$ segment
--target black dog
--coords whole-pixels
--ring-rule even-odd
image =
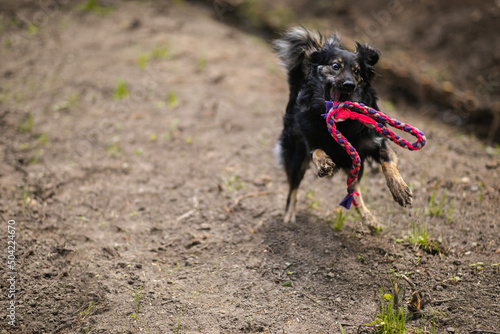
[[[294,28],[274,43],[277,52],[288,72],[288,81],[290,88],[289,100],[283,120],[284,127],[277,146],[277,154],[286,171],[289,187],[289,191],[286,204],[285,222],[294,222],[297,191],[311,160],[316,166],[318,177],[332,176],[340,169],[349,171],[352,164],[351,159],[341,146],[334,141],[327,129],[325,119],[320,115],[325,113],[325,100],[336,101],[350,101],[362,103],[378,110],[376,93],[371,84],[374,74],[373,66],[379,61],[379,52],[370,46],[356,43],[357,48],[354,53],[344,50],[336,35],[332,35],[324,42],[322,36],[313,33],[304,28]],[[360,179],[363,173],[364,159],[371,158],[380,163],[389,188],[396,202],[403,206],[410,205],[412,201],[412,192],[399,173],[396,154],[389,146],[385,138],[356,121],[348,120],[336,124],[339,130],[356,149],[361,159]],[[363,220],[371,226],[376,224],[376,219],[365,206],[360,194],[357,209]],[[356,191],[360,193],[359,182],[356,186]]]

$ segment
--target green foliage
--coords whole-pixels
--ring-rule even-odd
[[[31,164],[37,164],[39,160],[39,148],[38,144],[35,148],[34,156],[30,161]]]
[[[32,35],[32,36],[37,34],[39,29],[38,28],[37,26],[33,24],[28,24],[26,28],[26,32],[30,35]]]
[[[440,251],[437,243],[442,243],[442,239],[440,236],[437,240],[432,237],[427,225],[425,224],[418,224],[412,221],[412,229],[408,233],[404,235],[402,239],[396,239],[395,242],[400,243],[406,243],[411,245],[417,248],[420,248],[428,252],[433,253],[439,253]]]
[[[155,46],[149,55],[149,59],[165,59],[170,57],[170,54],[167,46]]]
[[[29,192],[28,185],[25,185],[23,189],[23,200],[22,204],[24,205],[28,205],[30,201],[29,198]]]
[[[148,59],[148,55],[144,54],[140,54],[137,61],[140,69],[145,69],[147,64]]]
[[[346,334],[346,332],[343,328],[340,322],[337,321],[338,324],[340,328],[340,333],[342,334]]]
[[[314,210],[318,209],[320,204],[320,200],[315,200],[315,190],[313,189],[309,191],[305,194],[307,204],[310,209]]]
[[[79,11],[86,12],[90,12],[98,14],[108,14],[112,12],[114,8],[108,7],[103,7],[98,4],[97,0],[87,0],[86,2],[82,3],[77,7]]]
[[[222,177],[222,182],[225,188],[229,190],[230,191],[234,191],[239,190],[244,188],[245,184],[245,182],[241,181],[239,181],[239,176],[237,175],[233,175],[228,178],[226,177]]]
[[[376,327],[376,334],[401,334],[406,332],[406,320],[403,306],[401,305],[397,299],[397,294],[392,295],[387,293],[384,294],[383,288],[381,288],[380,295],[380,309],[376,319],[370,324]],[[393,282],[393,288],[395,286]]]
[[[39,136],[36,143],[34,155],[33,159],[30,160],[30,163],[33,164],[37,164],[39,160],[39,156],[40,148],[41,146],[46,147],[47,145],[47,135],[48,134],[44,133],[40,135]]]
[[[479,186],[480,192],[479,196],[480,204],[482,204],[483,199],[484,183],[485,182],[480,182]]]
[[[473,272],[474,273],[478,273],[483,271],[484,267],[484,263],[482,262],[476,262],[478,263],[473,263],[469,265]]]
[[[344,223],[349,214],[348,211],[345,215],[344,213],[342,209],[343,208],[339,208],[335,210],[336,214],[335,218],[334,218],[330,215],[327,216],[326,221],[327,219],[327,224],[332,224],[334,229],[340,233],[343,229]]]
[[[126,83],[123,79],[118,79],[116,84],[115,87],[114,94],[113,96],[115,100],[120,100],[129,97],[130,93],[128,87]]]
[[[403,237],[405,241],[413,245],[418,246],[426,246],[430,245],[431,241],[430,238],[430,234],[427,226],[425,225],[419,225],[416,223],[412,223],[412,230],[407,234]]]
[[[206,55],[203,54],[198,57],[198,70],[202,70],[206,67],[207,63],[207,59]]]
[[[59,104],[57,104],[53,107],[54,111],[65,110],[75,108],[78,104],[78,93],[73,93],[68,99]]]
[[[46,147],[47,145],[48,138],[46,133],[44,133],[39,136],[38,141],[42,146]]]
[[[454,222],[452,220],[452,216],[455,210],[454,211],[453,204],[453,200],[452,200],[446,212],[446,222],[450,224],[450,223]]]
[[[92,301],[90,301],[88,307],[86,309],[80,310],[80,316],[82,320],[89,316],[91,314],[92,310],[93,309],[97,307],[97,305],[94,305]]]
[[[135,312],[130,315],[131,318],[136,319],[137,319],[139,312],[139,307],[140,295],[142,291],[142,287],[141,285],[138,289],[134,289],[133,293],[134,292],[136,304],[136,308]]]
[[[148,53],[144,54],[140,54],[138,58],[138,64],[139,68],[144,69],[145,69],[148,61],[155,59],[167,59],[171,57],[171,55],[167,46],[156,46]]]
[[[34,119],[31,113],[29,113],[28,116],[28,118],[24,120],[19,124],[18,128],[18,132],[28,132],[32,130],[34,123]]]
[[[179,105],[179,101],[175,93],[176,92],[170,91],[168,95],[168,107],[173,108],[177,107]]]
[[[179,122],[179,119],[175,119],[170,123],[169,127],[168,132],[162,136],[162,140],[169,140],[173,136],[177,126]]]
[[[427,212],[430,215],[434,217],[440,217],[444,215],[445,211],[445,202],[447,194],[447,190],[445,189],[444,193],[441,199],[442,200],[436,199],[436,197],[437,189],[435,189],[432,194],[429,201]]]
[[[182,309],[180,309],[179,314],[178,322],[176,330],[176,334],[179,334],[180,332],[181,327],[181,323]],[[185,332],[185,329],[183,329],[183,332]]]
[[[122,150],[119,144],[115,142],[111,145],[109,145],[106,147],[106,151],[110,157],[115,158],[120,156],[122,151]]]

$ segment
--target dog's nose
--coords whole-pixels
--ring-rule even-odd
[[[355,85],[352,81],[348,80],[347,80],[343,83],[342,88],[346,91],[353,91],[355,87]]]

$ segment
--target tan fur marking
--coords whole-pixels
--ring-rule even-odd
[[[332,64],[336,63],[342,66],[343,64],[343,60],[342,58],[339,58],[335,59],[332,63]]]
[[[359,183],[356,183],[355,188],[355,192],[359,193],[358,200],[358,205],[356,208],[357,212],[359,213],[362,219],[362,221],[370,227],[378,226],[378,222],[374,215],[371,212],[366,206],[363,200]]]
[[[296,217],[295,210],[296,212],[297,195],[298,189],[294,189],[296,190],[293,190],[290,196],[290,201],[289,206],[284,218],[284,223],[295,223],[296,219]]]
[[[389,148],[385,150],[381,150],[381,154],[385,154],[386,160],[383,159],[381,163],[383,173],[386,179],[387,186],[388,186],[392,194],[395,201],[404,207],[408,205],[411,205],[413,196],[411,189],[407,185],[401,175],[397,166],[397,157],[393,150]]]

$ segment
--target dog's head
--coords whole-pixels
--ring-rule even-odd
[[[336,35],[332,35],[321,49],[315,50],[309,53],[308,58],[310,69],[310,78],[316,81],[316,89],[321,89],[324,93],[324,99],[338,102],[345,101],[357,101],[357,89],[370,83],[374,75],[373,66],[378,62],[379,56],[379,52],[370,46],[361,44],[356,41],[356,52],[350,52],[344,49]]]

